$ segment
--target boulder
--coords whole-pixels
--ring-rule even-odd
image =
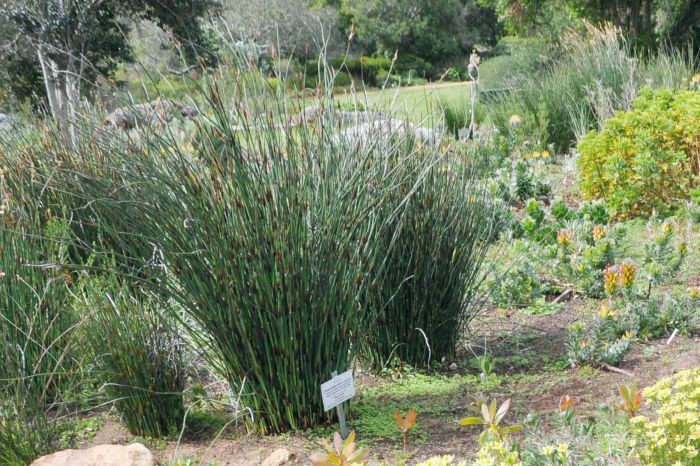
[[[375,120],[349,127],[340,133],[338,140],[354,144],[362,143],[373,140],[376,137],[388,139],[393,135],[402,134],[403,136],[410,135],[424,142],[439,145],[442,139],[442,134],[434,129],[428,128],[413,124],[405,120],[393,118],[387,118],[385,119]]]
[[[170,121],[175,117],[186,118],[194,118],[199,116],[199,110],[195,107],[187,105],[177,101],[171,100],[157,99],[151,102],[118,108],[106,117],[103,122],[112,126],[124,129],[131,129],[135,128],[139,125],[147,125],[157,123],[166,123]]]
[[[316,122],[320,116],[324,113],[324,109],[317,106],[308,106],[301,111],[296,115],[289,120],[288,125],[292,127],[299,126],[303,124],[312,124]]]
[[[374,121],[387,119],[388,117],[382,113],[367,111],[352,111],[330,110],[316,106],[308,106],[290,119],[287,126],[293,127],[305,124],[313,124],[318,123],[322,118],[323,121],[341,126],[350,125],[357,125]]]
[[[34,461],[30,466],[157,466],[158,462],[151,452],[144,445],[136,443],[127,446],[117,445],[100,445],[84,450],[75,450],[71,449],[58,452],[42,457]]]
[[[264,460],[261,464],[261,466],[281,466],[287,464],[290,458],[290,452],[286,449],[282,448],[276,450]]]

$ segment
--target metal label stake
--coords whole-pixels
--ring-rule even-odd
[[[348,435],[349,435],[346,423],[346,420],[344,411],[343,402],[336,407],[337,414],[339,421],[341,433],[343,440],[347,439]],[[332,377],[336,377],[338,375],[336,370],[332,372]]]
[[[321,385],[321,391],[324,408],[324,411],[328,411],[336,407],[336,409],[340,425],[341,435],[344,440],[349,436],[344,410],[343,403],[354,397],[355,393],[354,380],[350,370],[338,375],[337,371],[333,371],[331,380],[326,382]]]

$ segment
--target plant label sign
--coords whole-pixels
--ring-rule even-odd
[[[355,396],[355,390],[354,381],[351,369],[338,375],[334,374],[332,379],[326,382],[321,385],[321,391],[324,408],[324,411],[328,411],[338,406]]]

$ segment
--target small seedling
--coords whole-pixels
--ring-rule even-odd
[[[471,412],[477,415],[481,415],[481,406],[488,403],[488,399],[482,395],[472,395],[469,403],[466,408]]]
[[[495,358],[488,355],[482,356],[477,358],[477,359],[481,373],[480,374],[481,379],[484,380],[495,377],[494,371],[495,367]]]
[[[632,384],[631,386],[627,386],[623,385],[619,387],[619,392],[622,398],[622,402],[616,405],[617,409],[627,412],[631,417],[635,417],[638,413],[641,407],[643,396],[642,392],[637,390],[636,384]]]
[[[410,409],[404,419],[400,411],[395,411],[395,419],[398,426],[402,431],[403,437],[403,451],[406,452],[408,448],[408,436],[409,430],[413,428],[416,422],[417,418],[417,414],[415,409]]]
[[[487,403],[481,404],[481,417],[468,417],[460,420],[459,424],[464,426],[477,425],[481,425],[485,428],[479,438],[480,445],[497,440],[503,442],[505,441],[509,433],[522,430],[522,426],[501,426],[500,423],[506,415],[510,406],[510,400],[508,399],[501,404],[497,409],[497,403],[494,399],[489,406]]]
[[[575,401],[574,398],[569,395],[565,395],[560,398],[559,407],[559,411],[562,416],[568,413],[573,411]]]
[[[339,432],[334,433],[333,445],[325,444],[326,453],[319,453],[313,454],[310,458],[313,466],[340,466],[359,465],[363,466],[368,463],[362,460],[368,455],[368,450],[363,448],[358,450],[355,441],[355,433],[353,430],[344,442]]]

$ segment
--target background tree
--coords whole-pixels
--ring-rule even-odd
[[[22,74],[28,77],[15,92],[18,98],[31,96],[38,92],[45,98],[52,114],[64,132],[64,136],[69,137],[70,125],[83,91],[83,82],[93,82],[98,75],[110,76],[119,63],[132,59],[131,50],[127,39],[130,28],[129,19],[151,19],[170,32],[181,47],[184,56],[192,62],[200,59],[209,64],[213,64],[215,55],[198,20],[216,5],[212,0],[7,0],[0,8],[0,17],[5,23],[2,46],[4,57],[8,60],[4,72],[10,77]],[[42,75],[43,89],[37,89],[35,76]]]
[[[658,0],[658,7],[655,18],[657,23],[658,36],[663,40],[669,40],[672,44],[679,45],[691,43],[695,49],[696,54],[700,52],[700,7],[697,0]]]
[[[573,25],[573,19],[565,0],[478,0],[479,4],[495,10],[499,21],[505,26],[507,32],[511,35],[525,36],[540,35],[551,39],[556,37],[560,32]]]
[[[129,52],[123,35],[128,26],[116,16],[118,11],[108,0],[29,0],[10,3],[3,8],[4,15],[17,29],[18,39],[35,51],[45,88],[45,93],[52,115],[59,126],[66,141],[73,140],[72,126],[80,101],[82,84],[89,74],[106,74],[113,70],[118,60],[129,59]]]
[[[471,0],[444,0],[437,2],[430,0],[342,0],[342,8],[345,14],[355,22],[357,29],[357,40],[369,51],[373,51],[379,54],[390,55],[398,49],[400,53],[410,53],[433,63],[441,63],[449,59],[467,53],[475,43],[493,43],[497,40],[499,29],[492,11],[481,7]]]
[[[219,7],[219,3],[215,0],[114,0],[133,18],[149,19],[171,34],[175,40],[179,42],[184,56],[188,63],[194,64],[201,60],[208,65],[214,65],[217,57],[214,42],[202,26],[201,18]]]
[[[499,20],[503,22],[510,33],[520,35],[542,35],[551,37],[585,20],[599,26],[609,22],[621,28],[636,45],[648,49],[669,42],[678,46],[694,41],[696,48],[700,33],[700,10],[697,0],[625,0],[621,1],[603,0],[479,0],[480,4],[493,8],[497,11]]]
[[[592,22],[597,25],[608,22],[620,27],[625,31],[632,40],[643,46],[652,46],[656,39],[654,16],[657,6],[653,0],[628,0],[620,1],[598,0],[568,0],[569,6],[574,15]]]
[[[316,56],[321,46],[327,44],[329,56],[342,52],[345,40],[340,31],[340,18],[338,8],[331,5],[312,3],[308,0],[222,0],[221,5],[221,17],[236,39],[252,42],[269,49],[274,48],[282,55],[301,57]]]

